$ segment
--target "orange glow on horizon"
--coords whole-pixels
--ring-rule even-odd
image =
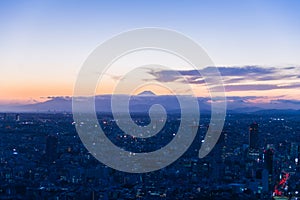
[[[68,83],[64,82],[48,83],[39,84],[34,82],[20,82],[18,83],[12,83],[5,85],[1,86],[0,100],[0,104],[20,103],[29,103],[42,102],[48,100],[48,96],[73,96],[73,84]],[[232,91],[224,93],[227,96],[257,96],[258,98],[254,100],[250,100],[254,102],[252,103],[265,102],[281,98],[284,99],[300,99],[300,95],[298,89],[277,89],[273,90],[263,90],[241,91]],[[184,91],[172,91],[160,85],[148,84],[150,85],[145,85],[131,90],[133,90],[131,95],[136,95],[144,91],[149,90],[158,95],[185,95]],[[105,84],[98,85],[95,95],[113,94],[115,83],[114,81],[106,81]],[[196,96],[201,97],[209,97],[209,94],[204,86],[192,85],[191,86]]]

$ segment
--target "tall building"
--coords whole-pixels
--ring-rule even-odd
[[[48,135],[46,139],[46,157],[47,161],[52,162],[56,160],[57,158],[57,151],[58,143],[58,139],[56,135]]]
[[[18,121],[16,122],[20,121],[20,115],[18,114],[16,114],[15,119],[15,121]]]
[[[273,174],[273,162],[274,150],[271,148],[270,148],[264,151],[264,157],[265,169],[267,169],[269,173],[269,174]]]
[[[216,145],[217,147],[218,149],[219,147],[219,153],[221,157],[222,162],[224,162],[226,157],[226,153],[227,145],[228,135],[226,131],[222,131],[219,139]]]
[[[290,155],[292,159],[299,158],[300,150],[300,145],[298,143],[294,142],[292,142],[291,145],[290,151]]]
[[[259,140],[258,129],[258,125],[255,121],[254,123],[250,125],[249,130],[249,148],[253,150],[259,150]]]
[[[213,150],[212,149],[212,154],[211,154],[213,157],[214,158],[212,164],[212,175],[213,179],[217,181],[221,181],[224,177],[225,173],[225,163],[224,165],[226,155],[227,139],[227,133],[226,131],[222,131],[222,132]]]

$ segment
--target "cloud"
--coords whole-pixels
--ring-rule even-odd
[[[270,67],[268,68],[256,66],[244,66],[240,67],[217,67],[217,68],[222,76],[251,76],[267,74],[272,74],[276,72],[276,68]],[[213,67],[209,66],[201,70],[186,70],[179,71],[180,74],[186,76],[198,76],[200,75],[199,72],[200,71],[200,73],[206,73],[204,74],[210,73],[215,71],[215,67]]]
[[[286,67],[283,69],[289,70],[294,69],[298,69],[296,67],[292,66],[288,67]]]
[[[241,82],[245,80],[245,78],[231,78],[227,79],[223,80],[223,81],[225,84],[236,83]]]
[[[182,77],[179,73],[179,72],[172,70],[166,70],[158,71],[150,70],[148,73],[155,77],[155,81],[156,80],[160,82],[172,82],[182,78]]]
[[[193,81],[194,80],[204,78],[200,75],[203,74],[207,74],[214,73],[215,71],[215,67],[207,67],[203,69],[198,71],[199,70],[181,70],[177,71],[171,70],[166,70],[156,71],[150,70],[148,73],[152,75],[156,78],[156,80],[163,82],[168,82],[172,81],[177,80],[183,77],[188,77],[190,81],[191,80]],[[272,67],[273,68],[267,68],[255,66],[246,66],[242,67],[219,67],[217,68],[222,76],[225,77],[260,77],[263,75],[270,75],[276,73],[276,69]],[[240,81],[243,78],[239,78]]]
[[[272,67],[250,66],[244,66],[240,67],[217,67],[223,79],[224,85],[227,91],[238,91],[261,90],[286,89],[296,88],[300,88],[300,82],[298,82],[300,77],[299,73],[300,67],[291,66],[291,67],[278,68]],[[208,75],[215,72],[215,67],[207,67],[199,71],[194,69],[192,70],[181,70],[177,71],[173,70],[168,70],[154,71],[152,70],[148,73],[155,77],[153,78],[160,82],[171,82],[175,81],[184,83],[185,80],[191,84],[196,84],[198,85],[205,84],[205,80],[200,73]],[[291,84],[291,80],[295,82],[294,84]],[[276,81],[276,84],[275,84],[271,81]]]
[[[259,97],[257,96],[246,96],[240,97],[242,96],[230,96],[226,97],[227,100],[234,101],[243,101],[243,102],[251,100],[255,100]],[[258,98],[262,98],[261,96]]]
[[[218,69],[220,72],[222,76],[258,76],[268,74],[272,74],[276,72],[276,69],[272,67],[271,68],[267,68],[256,66],[245,66],[241,67],[218,67]],[[204,71],[209,69],[209,67],[208,67],[204,69]]]
[[[122,79],[122,76],[118,75],[107,74],[112,80],[117,81],[118,81]]]
[[[283,86],[279,86],[279,88],[283,89],[287,89],[300,88],[300,83],[295,83],[297,84],[292,84]]]
[[[222,77],[230,76],[254,76],[266,74],[272,74],[276,72],[276,69],[272,67],[273,68],[267,68],[255,66],[244,66],[242,67],[217,67]],[[178,71],[181,75],[186,76],[201,76],[201,73],[205,74],[214,73],[216,68],[214,67],[210,67],[210,66],[200,70],[186,70]],[[200,75],[199,73],[200,71]]]
[[[271,103],[275,103],[276,104],[281,103],[288,104],[286,103],[291,104],[300,105],[300,101],[298,100],[294,100],[282,99],[278,99],[276,100],[272,100]]]
[[[42,99],[45,98],[51,100],[69,100],[73,97],[67,96],[50,96],[46,97],[41,97]]]
[[[262,81],[277,80],[281,80],[285,78],[289,78],[294,76],[293,75],[291,76],[276,76],[272,75],[274,76],[260,76],[255,78],[256,81]]]
[[[201,77],[195,76],[189,76],[185,77],[187,82],[193,84],[205,84],[205,80]]]
[[[261,84],[259,85],[227,85],[226,84],[225,89],[227,92],[236,91],[241,91],[258,90],[268,90],[277,89],[277,86],[275,85],[265,84]]]
[[[293,84],[280,86],[275,84],[253,84],[235,85],[227,85],[226,84],[225,89],[227,92],[236,91],[240,91],[261,90],[266,90],[283,89],[287,89],[300,88],[300,83],[296,83],[298,84]]]

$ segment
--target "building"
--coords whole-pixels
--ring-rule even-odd
[[[250,125],[249,130],[249,148],[253,150],[259,150],[259,138],[258,129],[258,125],[255,121],[254,123]]]
[[[52,162],[56,160],[57,158],[58,139],[56,135],[48,135],[46,139],[46,159],[47,161]]]
[[[292,159],[299,158],[300,149],[300,145],[298,143],[294,142],[292,142],[291,145],[290,151],[290,155]]]
[[[270,149],[265,150],[264,153],[264,157],[265,169],[267,169],[269,173],[269,174],[273,174],[273,162],[274,150],[270,148]]]
[[[3,120],[6,121],[7,119],[7,114],[5,112],[3,115]]]
[[[258,125],[255,121],[254,123],[249,126],[249,142],[248,155],[248,159],[255,162],[259,159],[260,155],[259,142]]]
[[[15,119],[15,121],[18,121],[16,122],[20,121],[20,115],[18,114],[16,114]]]
[[[226,157],[227,139],[227,132],[223,130],[211,154],[213,157],[214,158],[211,164],[211,170],[213,179],[219,181],[223,179],[225,174],[225,164],[224,164]]]

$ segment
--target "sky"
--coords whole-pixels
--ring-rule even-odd
[[[224,76],[224,82],[227,96],[256,96],[260,99],[285,99],[300,100],[299,88],[300,44],[300,1],[272,0],[219,1],[215,0],[189,1],[148,1],[144,0],[134,1],[102,1],[50,0],[40,1],[2,0],[0,6],[0,104],[31,103],[42,101],[51,96],[72,96],[77,75],[82,65],[92,51],[99,45],[115,35],[128,30],[146,27],[157,27],[171,29],[187,35],[203,47]],[[111,93],[113,83],[119,75],[117,70],[111,70],[103,87],[98,88],[98,93]],[[159,70],[154,73],[150,71],[144,72],[154,80],[158,80],[162,83],[171,80],[173,73],[168,74],[168,70]],[[193,87],[201,87],[201,80],[190,69],[180,70],[184,77],[192,81]],[[158,94],[163,94],[167,91],[153,88]],[[186,71],[192,72],[187,75]],[[197,95],[202,96],[200,91]]]

